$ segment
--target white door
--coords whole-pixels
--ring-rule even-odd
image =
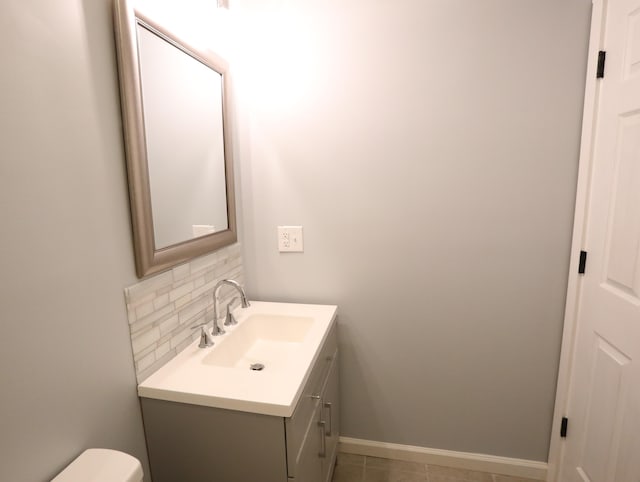
[[[560,482],[584,481],[601,482],[640,482],[640,0],[608,0],[604,6],[603,46],[606,53],[605,76],[599,81],[600,89],[593,143],[593,158],[584,245],[588,253],[586,272],[583,279],[578,310],[576,340],[567,409],[569,421],[566,443],[560,465]]]

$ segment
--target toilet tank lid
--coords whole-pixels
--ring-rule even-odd
[[[140,462],[134,457],[125,453],[114,450],[106,449],[87,449],[81,454],[65,469],[50,482],[141,482],[143,478],[143,472]]]

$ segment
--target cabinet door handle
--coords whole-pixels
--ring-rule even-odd
[[[318,421],[317,423],[321,430],[322,449],[320,453],[317,455],[321,458],[325,458],[326,456],[326,441],[325,436],[326,426],[326,422],[324,421]]]
[[[332,435],[332,403],[330,402],[324,402],[324,407],[328,409],[329,413],[328,422],[328,431],[326,431],[326,436],[331,437]]]

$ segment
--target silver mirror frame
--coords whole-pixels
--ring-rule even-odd
[[[130,0],[115,0],[114,16],[122,114],[135,257],[136,273],[140,278],[160,271],[236,242],[237,238],[231,128],[228,105],[230,88],[227,62],[212,53],[198,50],[133,7]],[[223,94],[223,128],[228,229],[159,249],[155,246],[144,119],[136,26],[138,22],[181,50],[221,74]]]

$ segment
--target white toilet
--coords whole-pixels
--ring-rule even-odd
[[[143,482],[143,471],[140,462],[134,457],[125,453],[113,450],[105,449],[88,449],[81,454],[55,478],[51,482]]]

